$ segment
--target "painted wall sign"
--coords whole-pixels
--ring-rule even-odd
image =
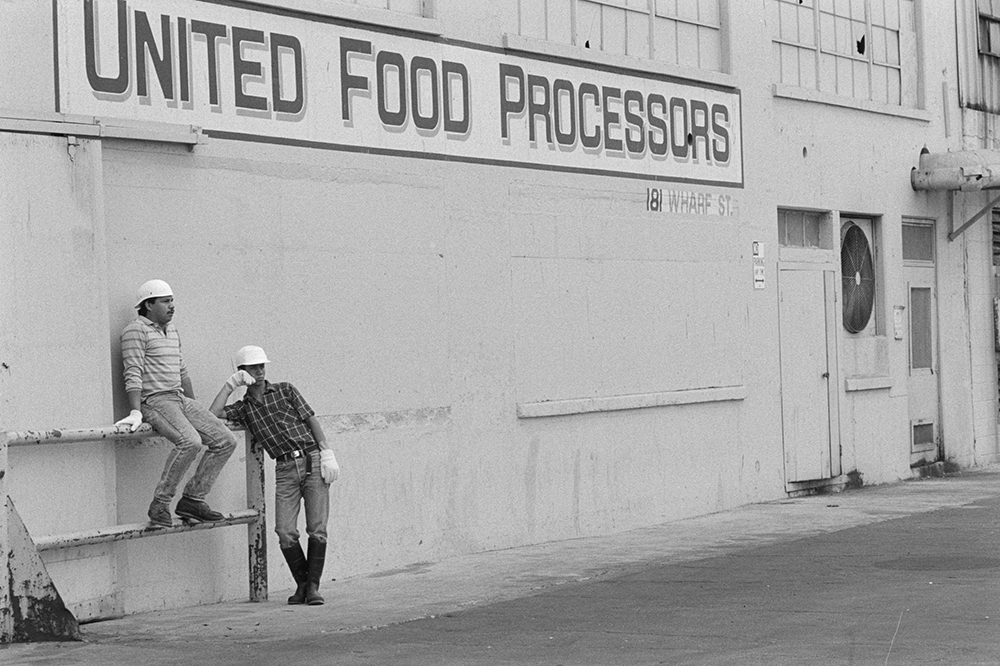
[[[502,49],[356,27],[282,10],[237,7],[196,0],[57,0],[57,83],[60,111],[66,113],[194,125],[213,135],[327,148],[603,174],[647,179],[743,187],[740,92],[625,71],[511,54]]]
[[[759,241],[753,241],[752,246],[753,276],[753,281],[754,289],[765,289],[764,243]]]

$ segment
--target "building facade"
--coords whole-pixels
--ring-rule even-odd
[[[994,244],[990,222],[963,224],[992,205],[988,191],[957,187],[914,188],[910,173],[950,152],[996,149],[998,15],[986,3],[907,0],[491,0],[305,0],[225,2],[208,0],[15,0],[0,7],[0,193],[0,428],[13,430],[107,426],[126,413],[118,343],[137,285],[154,276],[172,284],[186,360],[199,398],[208,402],[232,371],[232,352],[248,343],[268,350],[270,377],[297,384],[334,442],[343,473],[332,492],[328,576],[343,578],[471,552],[623,530],[826,488],[897,481],[936,461],[967,468],[998,462]],[[80,619],[237,598],[245,594],[245,540],[219,531],[47,553],[48,571]],[[30,532],[41,535],[142,520],[167,449],[160,443],[11,450],[8,488]],[[220,510],[239,508],[244,474],[237,454],[209,498]],[[275,539],[271,546],[271,586],[289,587]]]

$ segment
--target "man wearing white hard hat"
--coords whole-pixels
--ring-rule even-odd
[[[180,338],[172,321],[175,311],[173,293],[169,285],[161,280],[149,280],[139,287],[136,300],[137,318],[126,326],[121,336],[121,344],[126,392],[131,410],[129,415],[114,425],[127,426],[134,432],[144,420],[150,424],[154,430],[174,444],[148,510],[149,521],[155,526],[169,526],[174,524],[169,509],[178,486],[203,446],[207,447],[175,508],[175,513],[186,521],[220,521],[224,515],[211,509],[205,500],[221,470],[236,447],[236,438],[221,420],[196,401],[190,378],[182,356]]]
[[[287,382],[271,383],[265,379],[265,365],[269,361],[263,349],[257,346],[244,346],[236,352],[235,363],[238,371],[228,379],[212,403],[210,410],[216,415],[240,424],[248,429],[254,446],[262,448],[275,462],[275,527],[280,547],[296,583],[296,591],[288,600],[289,604],[321,605],[325,601],[318,591],[325,560],[329,506],[329,485],[339,477],[339,465],[314,412],[295,387]],[[309,555],[302,551],[297,528],[300,507],[304,503]],[[231,394],[238,386],[248,386],[244,398],[226,406]]]

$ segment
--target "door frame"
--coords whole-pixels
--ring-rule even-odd
[[[838,346],[839,332],[837,282],[839,273],[834,265],[823,262],[778,261],[778,278],[777,299],[781,297],[781,276],[783,272],[800,271],[809,271],[822,272],[823,276],[826,348],[827,365],[827,396],[828,404],[830,477],[805,481],[789,481],[787,470],[784,470],[784,415],[782,420],[783,474],[786,491],[790,493],[838,484],[842,475],[842,450],[840,432],[840,391],[839,350]],[[779,302],[779,319],[778,323],[779,343],[779,364],[781,356],[781,327]],[[785,407],[782,403],[782,414]]]

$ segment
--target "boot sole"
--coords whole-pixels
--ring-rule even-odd
[[[176,516],[185,522],[222,522],[226,517],[221,515],[217,518],[207,518],[202,516],[191,514],[175,512]]]

